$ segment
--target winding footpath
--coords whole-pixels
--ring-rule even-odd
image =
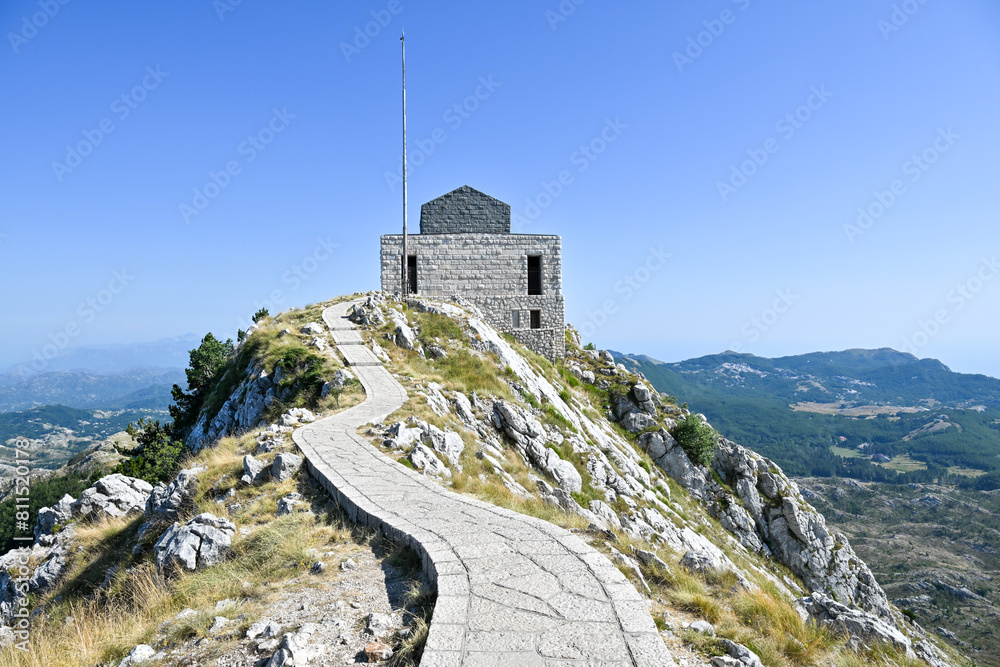
[[[434,481],[388,458],[356,433],[359,426],[382,421],[407,401],[406,391],[381,364],[345,316],[354,301],[330,306],[322,315],[339,349],[368,394],[364,403],[294,431],[293,438],[306,457],[309,469],[353,520],[379,530],[398,543],[409,545],[421,558],[425,572],[438,594],[421,667],[524,667],[570,665],[601,667],[662,667],[674,664],[653,622],[644,599],[614,565],[578,537],[550,523],[445,490]]]

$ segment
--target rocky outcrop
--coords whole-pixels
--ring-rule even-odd
[[[41,508],[38,513],[36,526],[34,532],[36,541],[40,535],[47,535],[52,534],[56,526],[64,524],[71,519],[74,500],[72,496],[66,494],[60,501],[50,508]]]
[[[910,640],[893,625],[870,613],[848,607],[820,593],[814,593],[812,596],[800,599],[795,604],[804,620],[814,620],[830,626],[851,638],[851,644],[856,648],[862,644],[881,643],[891,645],[912,659],[916,657]]]
[[[119,517],[138,512],[144,512],[147,501],[154,487],[143,480],[116,473],[102,478],[82,493],[80,498],[71,504],[72,515],[90,519]]]
[[[164,520],[174,520],[194,495],[198,478],[197,473],[203,472],[205,468],[182,469],[169,484],[161,483],[154,487],[146,503],[145,511],[146,517]]]
[[[764,555],[772,555],[803,579],[810,591],[829,595],[869,612],[891,624],[894,618],[887,597],[864,562],[856,556],[846,537],[828,530],[823,516],[808,504],[797,488],[772,461],[722,438],[710,469],[694,464],[665,429],[640,435],[639,443],[661,468],[704,504],[710,513],[746,547]]]
[[[187,437],[186,442],[195,451],[227,435],[251,429],[263,425],[261,421],[265,410],[271,403],[279,398],[281,374],[279,368],[271,378],[260,365],[250,365],[245,371],[246,377],[231,394],[217,414],[212,416],[203,413]]]
[[[176,522],[161,537],[154,546],[155,561],[159,570],[164,571],[174,566],[189,570],[193,570],[206,567],[222,561],[229,552],[236,529],[234,524],[226,519],[217,517],[209,513],[201,513],[183,525]]]
[[[415,469],[419,470],[428,475],[442,477],[450,479],[452,473],[442,461],[435,455],[434,451],[421,443],[417,443],[410,454],[409,458]]]
[[[494,421],[496,428],[504,433],[514,444],[519,454],[537,468],[551,475],[562,489],[570,493],[581,492],[583,479],[572,463],[561,459],[556,451],[546,447],[548,440],[542,425],[522,408],[503,400],[499,400],[494,403]]]

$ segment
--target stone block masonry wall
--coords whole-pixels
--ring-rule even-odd
[[[483,233],[510,234],[511,214],[509,205],[468,186],[464,186],[421,206],[420,234]]]
[[[422,234],[409,236],[408,252],[417,257],[417,294],[447,298],[459,295],[477,305],[496,329],[509,333],[538,353],[551,359],[564,355],[565,307],[561,287],[561,240],[559,236],[495,234]],[[402,244],[402,235],[382,236],[382,290],[389,292],[398,292]],[[528,295],[527,257],[541,255],[542,275],[542,295]],[[541,310],[541,329],[530,328],[530,310]],[[519,313],[520,328],[514,329],[514,310]]]

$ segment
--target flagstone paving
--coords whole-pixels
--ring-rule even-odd
[[[363,403],[295,431],[293,438],[307,458],[310,471],[355,521],[383,531],[387,536],[414,549],[421,557],[425,572],[438,594],[421,667],[473,667],[585,665],[596,667],[658,667],[674,665],[641,595],[612,563],[574,534],[552,524],[445,490],[436,482],[388,458],[356,433],[359,426],[382,421],[407,401],[406,391],[367,349],[345,316],[353,301],[330,307],[322,314],[339,348],[368,395]]]

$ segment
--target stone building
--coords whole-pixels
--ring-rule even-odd
[[[565,318],[561,274],[561,237],[552,235],[511,234],[510,206],[467,185],[422,205],[420,220],[420,233],[408,236],[408,260],[409,292],[419,295],[447,298],[459,296],[477,305],[492,326],[501,331],[512,334],[516,340],[549,359],[563,357],[565,350]],[[382,290],[389,292],[400,292],[402,261],[402,234],[381,236]]]

